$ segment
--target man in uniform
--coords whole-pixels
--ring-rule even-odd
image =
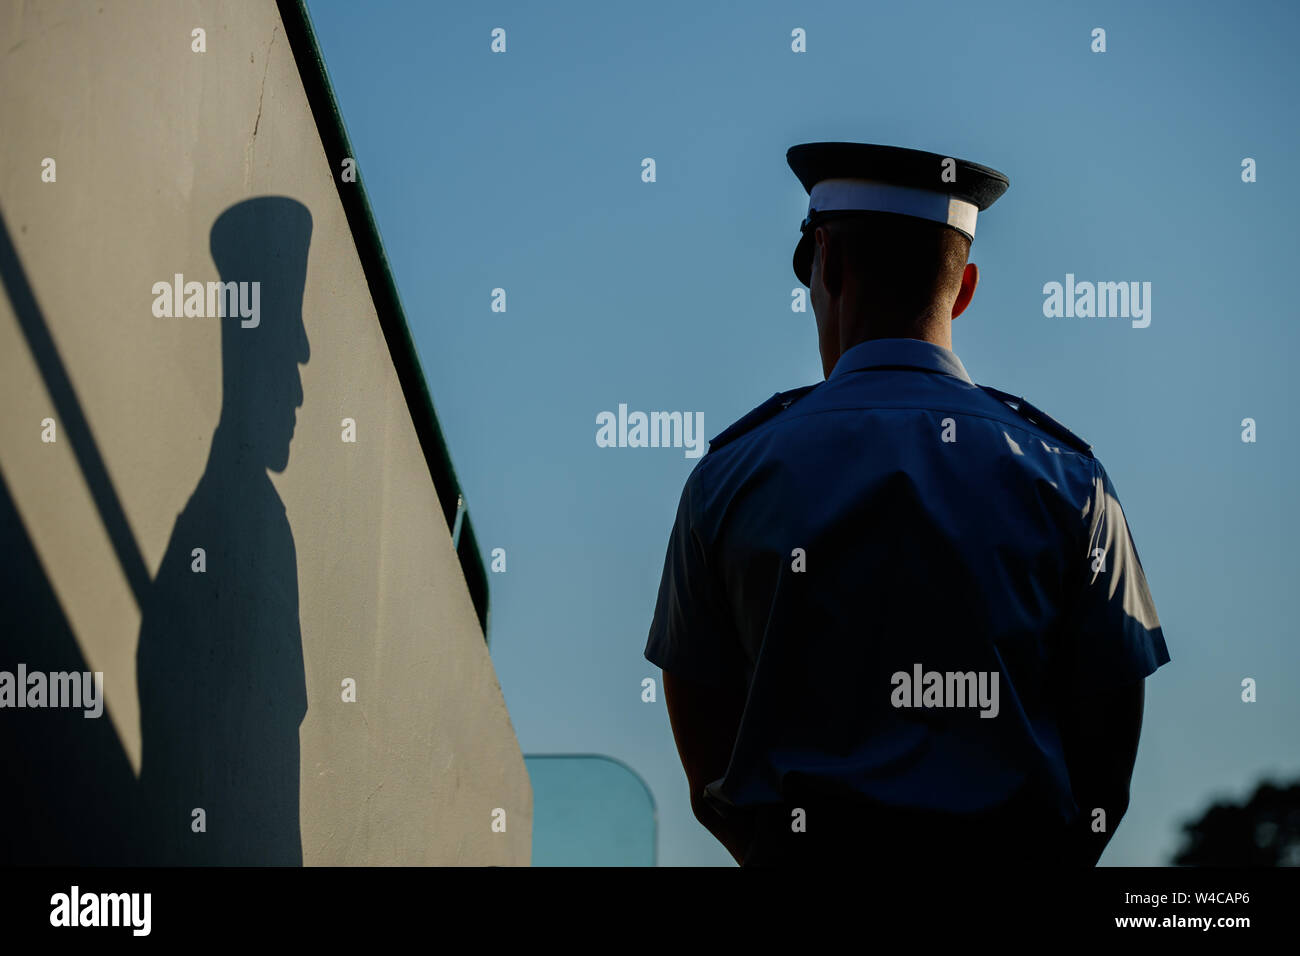
[[[922,151],[864,144],[818,143],[792,147],[786,159],[810,195],[793,269],[810,291],[825,381],[776,395],[715,437],[684,485],[644,656],[663,669],[663,690],[696,817],[742,865],[909,863],[1094,865],[1125,812],[1142,719],[1144,679],[1171,659],[1115,487],[1088,444],[1022,399],[973,383],[951,346],[951,324],[970,304],[980,274],[968,257],[976,220],[1009,186],[1008,178],[987,167]]]

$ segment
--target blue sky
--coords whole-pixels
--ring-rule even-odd
[[[812,314],[791,312],[791,256],[808,198],[784,161],[789,145],[826,139],[893,144],[974,160],[1007,173],[1012,187],[980,220],[971,257],[982,269],[973,304],[953,325],[954,349],[976,381],[1022,395],[1087,439],[1117,485],[1174,659],[1151,678],[1131,808],[1102,864],[1163,864],[1179,842],[1179,825],[1215,799],[1243,799],[1261,778],[1300,777],[1300,658],[1291,611],[1297,574],[1296,385],[1288,369],[1297,340],[1290,283],[1297,249],[1289,184],[1297,150],[1294,4],[1128,3],[914,3],[396,4],[310,0],[309,8],[483,550],[506,548],[507,573],[490,575],[494,662],[524,753],[608,753],[642,774],[659,806],[661,865],[731,865],[731,857],[693,820],[664,705],[641,702],[641,678],[659,674],[642,656],[677,498],[694,462],[677,449],[597,448],[595,415],[609,409],[702,411],[708,437],[775,392],[821,379]],[[1075,280],[1151,282],[1151,326],[1137,330],[1125,319],[1045,318],[1043,285]],[[1242,678],[1259,680],[1258,703],[1240,702]],[[1107,53],[1090,52],[1092,28],[1106,29]],[[1258,442],[1241,442],[1241,419],[1257,420]],[[1257,160],[1258,182],[1241,182],[1242,158]],[[642,157],[656,159],[657,183],[641,182]],[[506,53],[489,52],[494,27],[506,29]],[[491,312],[491,289],[506,289],[507,312]],[[790,51],[793,28],[807,31],[807,53]]]

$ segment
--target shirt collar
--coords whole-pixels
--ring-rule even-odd
[[[956,354],[951,350],[919,339],[903,338],[880,338],[866,341],[852,347],[843,353],[832,370],[829,379],[834,379],[846,373],[879,366],[903,366],[951,375],[969,384],[974,384]]]

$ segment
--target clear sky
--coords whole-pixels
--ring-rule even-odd
[[[1102,864],[1163,864],[1179,843],[1179,825],[1215,799],[1242,800],[1262,777],[1300,777],[1300,656],[1294,619],[1298,521],[1294,298],[1297,36],[1300,10],[1294,3],[1092,2],[1070,11],[1049,3],[364,3],[311,0],[309,8],[483,550],[506,549],[507,572],[490,575],[492,655],[524,753],[605,753],[634,767],[651,787],[660,813],[660,864],[732,864],[728,854],[693,820],[663,701],[642,703],[641,679],[660,675],[642,656],[678,495],[695,461],[676,448],[597,448],[596,414],[616,409],[702,411],[707,438],[777,391],[821,380],[812,313],[793,313],[791,256],[808,197],[785,163],[785,149],[802,141],[849,140],[920,148],[989,165],[1009,175],[1011,189],[980,218],[971,257],[982,269],[975,300],[954,325],[954,349],[976,381],[1024,396],[1092,443],[1124,504],[1174,660],[1151,678],[1131,808]],[[1127,318],[1046,318],[1043,286],[1075,280],[1151,282],[1151,325],[1135,329]],[[1241,702],[1244,677],[1258,680],[1258,702]],[[491,30],[506,29],[506,53],[491,53]],[[492,312],[492,289],[505,288],[507,312]],[[793,29],[805,29],[807,53],[791,52]],[[657,182],[642,182],[642,158],[655,159]],[[1256,419],[1257,442],[1242,442],[1244,417]],[[1241,181],[1245,157],[1256,160],[1258,182]],[[1106,53],[1090,51],[1095,27],[1106,30]]]

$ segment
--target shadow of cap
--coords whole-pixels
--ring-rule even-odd
[[[281,196],[264,196],[243,201],[229,207],[214,222],[210,235],[210,253],[221,275],[227,281],[263,281],[304,269],[312,231],[312,217],[308,208],[297,200]]]

